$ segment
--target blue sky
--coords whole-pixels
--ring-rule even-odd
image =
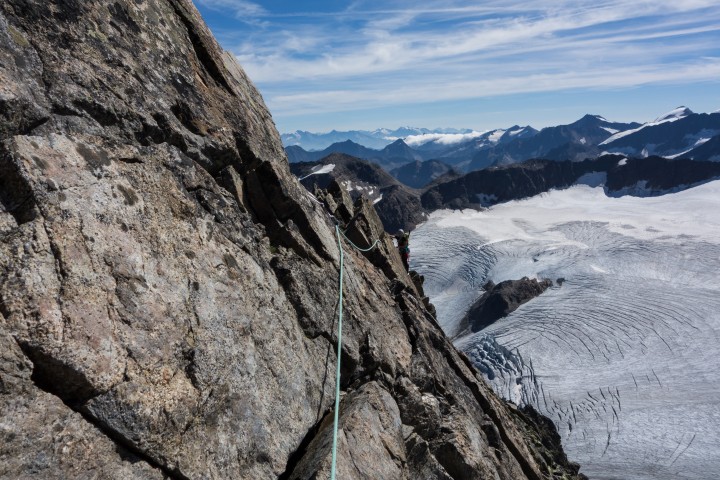
[[[328,0],[193,0],[224,49],[233,52],[265,98],[280,132],[389,128],[402,126],[471,128],[481,130],[529,124],[536,128],[571,122],[590,112],[617,121],[648,121],[682,104],[699,113],[720,110],[720,7],[715,0],[513,0],[496,1]]]

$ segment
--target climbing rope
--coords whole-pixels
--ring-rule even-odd
[[[330,479],[336,480],[337,444],[338,428],[339,418],[340,390],[341,359],[342,337],[343,305],[343,287],[344,265],[344,254],[342,246],[342,236],[348,241],[352,247],[362,252],[366,252],[372,250],[378,243],[379,239],[374,242],[368,249],[362,249],[358,247],[351,241],[347,237],[339,228],[337,222],[335,227],[340,256],[339,257],[340,272],[339,277],[339,292],[338,315],[338,332],[337,336],[338,340],[337,349],[335,402],[334,413],[333,438],[332,449],[331,474]]]
[[[378,238],[369,248],[365,249],[363,249],[354,244],[345,234],[345,233],[341,231],[342,236],[348,241],[348,243],[357,250],[361,252],[367,252],[371,250],[379,243],[380,239]]]
[[[337,444],[340,395],[340,378],[341,358],[342,336],[343,300],[343,285],[344,263],[344,255],[341,242],[341,233],[338,225],[336,224],[336,233],[340,255],[339,259],[340,271],[339,278],[338,339],[337,356],[335,404],[334,413],[333,439],[332,450],[331,475],[331,480],[335,480],[336,476]]]

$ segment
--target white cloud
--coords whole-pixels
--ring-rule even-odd
[[[340,79],[377,73],[399,71],[459,56],[496,54],[509,57],[530,49],[538,51],[566,48],[570,53],[578,50],[577,40],[583,41],[585,48],[601,45],[635,42],[708,32],[718,29],[719,14],[704,16],[702,25],[683,26],[675,15],[653,20],[652,25],[636,27],[643,33],[628,33],[626,26],[619,30],[611,23],[670,12],[683,12],[685,8],[710,4],[702,0],[690,2],[617,2],[593,3],[594,7],[582,3],[540,2],[542,9],[535,5],[533,10],[521,12],[517,3],[501,8],[499,12],[514,11],[514,16],[498,15],[487,18],[488,7],[463,9],[466,15],[480,11],[484,15],[469,18],[450,29],[426,29],[420,19],[430,11],[445,21],[444,15],[454,15],[458,8],[398,11],[380,20],[369,20],[365,29],[355,32],[355,41],[334,43],[331,39],[312,55],[296,58],[287,44],[275,41],[278,48],[268,53],[251,52],[246,46],[239,54],[239,59],[255,81],[259,83],[320,78]],[[296,37],[313,38],[313,31],[306,35],[301,32]],[[416,20],[414,29],[403,29]]]
[[[494,76],[469,80],[448,81],[441,86],[434,82],[420,80],[409,86],[370,85],[365,88],[346,90],[305,91],[292,94],[270,94],[268,103],[274,115],[296,115],[305,112],[338,112],[347,110],[463,99],[523,93],[534,93],[556,91],[579,88],[594,89],[623,88],[648,84],[664,84],[707,81],[716,81],[720,76],[720,58],[705,58],[698,62],[675,66],[670,70],[663,64],[628,67],[620,66],[610,69],[600,67],[578,71],[518,75],[511,77]]]
[[[720,11],[713,0],[539,0],[529,3],[524,0],[490,0],[470,5],[465,0],[434,0],[418,3],[407,0],[358,0],[344,10],[332,12],[293,12],[271,15],[256,3],[240,0],[195,0],[209,8],[233,12],[239,17],[260,17],[268,25],[220,38],[225,47],[236,53],[241,64],[261,90],[275,116],[348,111],[380,107],[497,96],[509,94],[560,91],[568,89],[616,89],[651,84],[707,82],[720,78],[720,50],[716,39],[720,26]]]
[[[194,0],[199,4],[207,8],[218,11],[231,11],[234,13],[235,17],[242,20],[246,17],[255,17],[264,15],[267,13],[261,5],[248,1],[242,0]]]
[[[404,139],[405,143],[411,146],[416,147],[431,142],[435,142],[442,145],[452,145],[482,136],[485,132],[481,132],[473,131],[473,132],[462,134],[445,134],[437,133],[413,135],[409,136]]]

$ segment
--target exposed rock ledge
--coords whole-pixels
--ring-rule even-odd
[[[4,0],[0,8],[0,478],[245,478],[328,478],[333,382],[338,259],[334,228],[324,213],[290,174],[278,134],[259,94],[232,59],[220,50],[189,0],[101,1],[85,0]],[[446,339],[408,278],[394,272],[399,260],[386,243],[383,258],[367,258],[347,249],[346,312],[339,454],[339,479],[574,478],[578,468],[567,462],[553,437],[540,435],[536,420],[499,400],[465,358]],[[368,214],[363,224],[352,211],[358,231],[371,238],[379,220]]]
[[[485,293],[473,304],[461,322],[461,329],[469,329],[473,332],[479,331],[513,312],[523,304],[537,297],[554,284],[550,279],[539,280],[525,277],[519,280],[507,280],[496,284],[489,280],[484,286]]]

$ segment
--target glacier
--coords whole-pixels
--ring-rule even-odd
[[[583,465],[581,471],[593,479],[653,480],[716,479],[720,470],[720,277],[720,180],[679,192],[655,197],[608,197],[601,186],[578,185],[527,199],[500,204],[485,210],[437,211],[413,232],[411,267],[425,276],[425,290],[437,308],[439,323],[484,374],[500,395],[519,404],[530,404],[554,421],[570,459]],[[525,277],[553,279],[555,286],[481,332],[458,336],[458,324],[472,303],[480,296],[486,280],[497,282]]]

